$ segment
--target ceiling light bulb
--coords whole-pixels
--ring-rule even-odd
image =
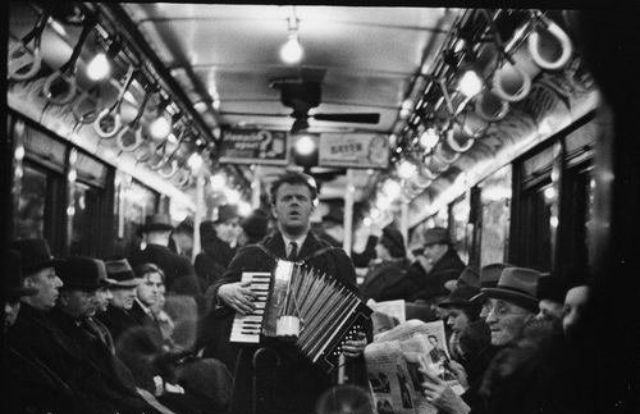
[[[194,153],[188,158],[187,163],[189,167],[190,167],[192,171],[196,171],[200,169],[201,168],[203,164],[203,160],[200,154],[196,153]]]
[[[250,215],[252,211],[251,205],[247,202],[245,201],[241,201],[237,204],[239,216],[240,215],[244,217],[245,217]]]
[[[384,193],[389,197],[389,198],[394,199],[398,197],[400,195],[401,191],[401,186],[398,182],[391,179],[389,179],[384,183],[383,188]]]
[[[149,133],[152,139],[157,140],[161,140],[167,137],[171,132],[171,125],[168,119],[164,116],[160,116],[154,120],[149,124]]]
[[[107,58],[106,54],[101,52],[96,55],[91,61],[88,65],[86,70],[88,78],[93,81],[98,81],[106,78],[110,75],[111,71],[111,64]]]
[[[295,145],[295,149],[298,154],[303,156],[307,156],[313,153],[316,148],[316,143],[311,137],[307,135],[303,135],[296,141]]]
[[[483,84],[481,79],[478,75],[476,71],[472,70],[466,70],[460,79],[458,85],[458,90],[465,95],[470,98],[476,95],[481,92]]]
[[[424,131],[420,137],[420,144],[424,149],[429,150],[433,148],[438,143],[439,137],[434,128],[429,128]]]
[[[226,197],[228,203],[231,204],[236,204],[240,201],[241,197],[240,193],[237,190],[233,189],[228,189],[225,193],[225,199]]]
[[[288,64],[294,64],[300,62],[303,56],[304,52],[300,43],[296,32],[290,34],[288,40],[282,47],[280,51],[280,56],[283,61]]]
[[[224,175],[220,173],[219,173],[212,176],[210,181],[212,189],[216,191],[223,189],[226,184],[226,180]]]
[[[409,161],[405,159],[406,160],[403,160],[399,163],[397,171],[398,171],[398,176],[403,179],[410,179],[415,176],[417,172],[417,168],[414,164]]]

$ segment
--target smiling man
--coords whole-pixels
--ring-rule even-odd
[[[292,343],[279,343],[260,344],[270,350],[268,354],[280,361],[279,368],[272,362],[258,367],[253,373],[252,360],[257,347],[252,345],[243,346],[239,349],[228,343],[230,328],[235,312],[246,314],[254,309],[254,296],[248,284],[240,282],[242,271],[272,271],[277,259],[285,258],[289,260],[307,264],[311,267],[334,277],[357,292],[354,265],[342,249],[331,246],[310,231],[310,218],[315,206],[317,188],[312,178],[304,174],[293,172],[287,172],[278,178],[271,186],[272,213],[277,222],[277,231],[258,244],[242,248],[234,258],[220,283],[215,286],[216,312],[222,317],[226,314],[228,325],[223,334],[233,356],[238,351],[233,395],[237,397],[232,403],[231,413],[242,413],[251,412],[253,394],[257,395],[258,403],[263,413],[307,413],[313,411],[314,403],[321,394],[332,385],[332,379],[305,359]],[[362,352],[367,341],[363,336],[359,339],[347,342],[343,350],[352,367],[358,366],[363,368]],[[260,385],[254,394],[252,390],[252,380],[255,374]],[[355,371],[351,373],[350,379],[354,381]]]

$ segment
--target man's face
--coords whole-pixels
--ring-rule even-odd
[[[275,217],[281,229],[285,232],[294,235],[298,235],[303,233],[310,227],[310,216],[314,209],[313,202],[310,189],[304,184],[293,184],[284,183],[277,190],[275,203],[272,208]]]
[[[113,296],[111,301],[111,305],[122,309],[129,310],[133,307],[134,300],[136,297],[136,287],[129,288],[122,288],[110,289]]]
[[[462,309],[458,308],[451,308],[446,322],[453,332],[457,333],[461,333],[467,327],[469,323],[469,319],[466,313]]]
[[[159,273],[153,272],[155,273],[149,273],[144,277],[143,282],[138,285],[137,290],[137,296],[139,300],[147,306],[151,306],[157,303],[161,294],[160,290],[163,285],[162,278]]]
[[[587,286],[578,286],[569,290],[565,298],[565,302],[563,312],[562,323],[565,333],[568,333],[577,327],[580,323],[584,313],[588,301],[589,289]]]
[[[435,263],[446,253],[448,246],[444,244],[430,244],[424,246],[423,254],[432,264]]]
[[[499,299],[489,298],[489,312],[487,316],[486,321],[491,332],[491,343],[495,346],[503,346],[514,342],[520,335],[526,323],[533,317],[533,313],[515,304]]]
[[[4,327],[5,329],[13,325],[17,318],[22,303],[18,300],[11,300],[6,302],[5,301],[4,310]]]
[[[487,299],[480,299],[483,300],[479,316],[481,319],[486,320],[488,313],[489,315],[490,307],[490,301]]]
[[[180,252],[190,252],[193,248],[193,240],[192,235],[185,233],[182,232],[174,234],[174,242],[178,245]]]
[[[60,302],[60,303],[64,311],[75,318],[84,318],[92,316],[95,314],[98,304],[97,295],[96,291],[70,290],[63,293]]]
[[[59,288],[63,286],[63,282],[57,275],[53,267],[48,267],[26,277],[24,283],[26,287],[31,287],[37,289],[37,293],[27,299],[28,303],[35,308],[41,310],[49,310],[53,308],[59,295]]]
[[[239,225],[239,218],[235,217],[215,225],[215,228],[217,236],[226,243],[231,245],[235,243],[239,235],[241,229]]]
[[[108,288],[99,288],[96,292],[96,302],[97,312],[104,312],[107,310],[109,302],[112,300],[113,296],[111,292]]]
[[[561,303],[546,299],[544,299],[539,302],[539,312],[536,316],[537,319],[546,320],[560,320],[563,315],[563,304]]]

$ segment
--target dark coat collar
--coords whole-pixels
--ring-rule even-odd
[[[298,259],[303,260],[321,248],[330,246],[329,244],[321,240],[310,230],[305,240],[299,251]],[[267,249],[277,256],[282,258],[286,257],[286,250],[282,234],[278,230],[271,235],[265,238],[262,243]]]

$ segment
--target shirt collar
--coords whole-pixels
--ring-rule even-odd
[[[306,240],[307,236],[308,236],[308,232],[295,239],[290,239],[283,234],[281,233],[284,242],[285,248],[286,253],[288,253],[289,247],[291,242],[295,242],[297,244],[298,254],[300,251],[302,246]]]

